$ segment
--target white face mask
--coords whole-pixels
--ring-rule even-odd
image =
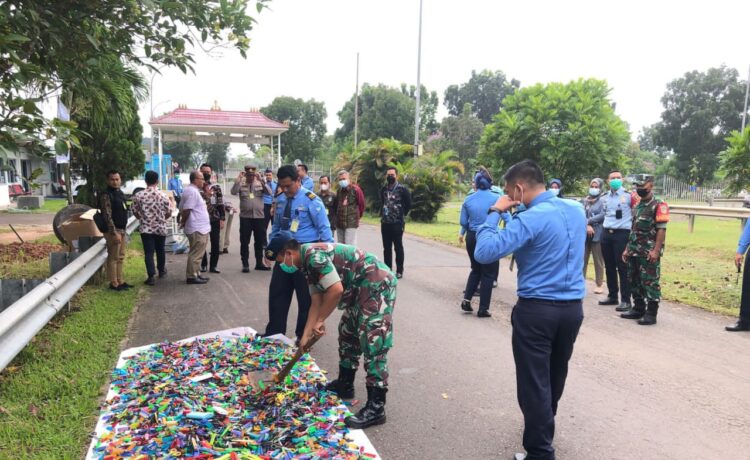
[[[559,189],[553,188],[552,187],[549,191],[555,196],[558,196],[559,194]]]
[[[349,181],[345,179],[343,179],[339,181],[339,184],[341,188],[347,188],[349,184]]]
[[[329,185],[327,184],[321,184],[320,186],[320,190],[325,191],[327,191],[329,189]]]

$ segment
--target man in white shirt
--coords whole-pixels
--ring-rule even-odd
[[[190,176],[190,184],[184,190],[180,204],[181,217],[180,224],[188,238],[190,249],[188,255],[186,271],[187,284],[206,284],[209,279],[200,276],[199,269],[208,241],[208,237],[211,230],[211,226],[206,204],[200,192],[204,184],[203,174],[199,171],[191,171]]]

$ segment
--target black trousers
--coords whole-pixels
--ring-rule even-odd
[[[559,401],[563,392],[568,371],[568,365],[583,318],[582,302],[556,303],[549,301],[519,298],[511,316],[512,328],[512,345],[517,377],[517,397],[524,419],[523,445],[527,452],[527,460],[550,460],[555,458],[555,452],[552,446],[555,427],[555,417]]]
[[[145,263],[148,277],[152,277],[156,275],[156,270],[160,273],[164,273],[166,271],[165,264],[165,244],[166,236],[161,235],[141,233],[141,238],[143,245],[145,257]],[[156,268],[154,265],[154,254],[156,254]]]
[[[396,257],[396,272],[400,274],[404,272],[404,252],[403,243],[404,223],[393,223],[391,224],[381,223],[381,233],[384,250],[384,262],[389,268],[393,269],[392,253],[393,249],[395,249]]]
[[[265,218],[241,218],[239,230],[240,234],[240,254],[243,267],[249,265],[249,247],[251,236],[254,240],[254,250],[256,263],[256,267],[263,265],[263,249],[266,244]]]
[[[209,235],[210,241],[210,265],[208,265],[207,256],[205,252],[202,259],[202,267],[206,267],[208,266],[212,269],[218,268],[217,267],[222,248],[220,248],[220,232],[221,234],[220,220],[211,220],[211,230]]]
[[[480,285],[480,298],[479,311],[487,311],[490,305],[493,286],[493,282],[496,280],[499,269],[499,260],[490,264],[481,264],[476,261],[474,257],[474,253],[476,246],[476,232],[468,231],[466,235],[466,247],[471,263],[471,271],[468,277],[464,295],[467,300],[471,300],[472,295]]]
[[[298,312],[295,333],[298,338],[302,337],[306,323],[311,303],[311,298],[308,285],[301,271],[297,271],[293,274],[287,274],[280,268],[280,264],[276,263],[273,269],[269,289],[269,321],[264,335],[286,334],[287,320],[293,292],[297,294]]]
[[[264,204],[264,222],[265,228],[264,226],[266,233],[268,230],[268,226],[272,219],[271,210],[273,205],[269,204]]]
[[[750,324],[750,258],[745,257],[744,270],[742,283],[741,300],[740,306],[739,319]]]
[[[604,261],[607,285],[609,293],[608,296],[613,299],[618,299],[618,293],[620,301],[630,303],[631,299],[630,285],[628,278],[628,268],[627,263],[623,262],[622,255],[626,247],[629,237],[630,231],[626,230],[615,230],[612,234],[608,229],[604,229],[601,241],[601,248]]]

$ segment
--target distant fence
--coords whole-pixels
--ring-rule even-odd
[[[744,227],[746,221],[750,216],[750,209],[742,208],[703,206],[680,205],[670,205],[670,213],[675,214],[688,216],[688,232],[693,233],[696,216],[702,216],[724,218],[735,218],[740,219],[741,227]]]
[[[681,200],[699,202],[709,202],[710,199],[721,197],[727,185],[719,182],[706,184],[701,186],[693,185],[665,175],[655,176],[655,181],[654,185],[655,191],[658,196],[667,200]]]

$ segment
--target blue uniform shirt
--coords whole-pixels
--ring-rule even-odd
[[[477,231],[480,226],[484,223],[488,216],[488,211],[491,206],[495,204],[500,195],[491,190],[478,190],[467,196],[461,208],[460,217],[460,235],[464,235],[468,231]]]
[[[531,202],[527,210],[514,216],[503,232],[497,228],[500,217],[497,213],[491,213],[477,234],[477,244],[474,255],[477,262],[484,264],[491,263],[509,254],[514,253],[518,269],[517,296],[525,298],[533,298],[549,300],[579,300],[585,297],[585,283],[583,275],[583,260],[586,236],[586,219],[582,205],[575,201],[558,199],[550,191],[542,193]]]
[[[270,189],[271,187],[272,192],[269,196],[269,194],[264,194],[263,197],[263,203],[269,205],[273,204],[273,199],[276,193],[278,185],[277,182],[272,180],[270,184]],[[264,182],[264,186],[268,186],[268,182]]]
[[[621,188],[614,192],[610,191],[601,198],[605,212],[605,216],[603,224],[604,229],[630,230],[632,225],[632,197],[630,193]],[[619,219],[616,218],[617,210],[622,210],[622,217]]]
[[[738,246],[737,253],[744,255],[750,245],[750,219],[746,224],[740,239]]]
[[[288,197],[284,194],[280,194],[276,199],[276,208],[274,216],[271,238],[275,237],[281,230],[290,230],[297,241],[301,243],[319,242],[334,242],[324,204],[320,198],[312,192],[301,186],[292,200],[290,220],[284,218]],[[298,221],[296,231],[293,231],[294,220]]]
[[[305,177],[301,179],[301,183],[302,187],[310,191],[314,190],[314,183],[311,177],[309,176],[305,176]]]

